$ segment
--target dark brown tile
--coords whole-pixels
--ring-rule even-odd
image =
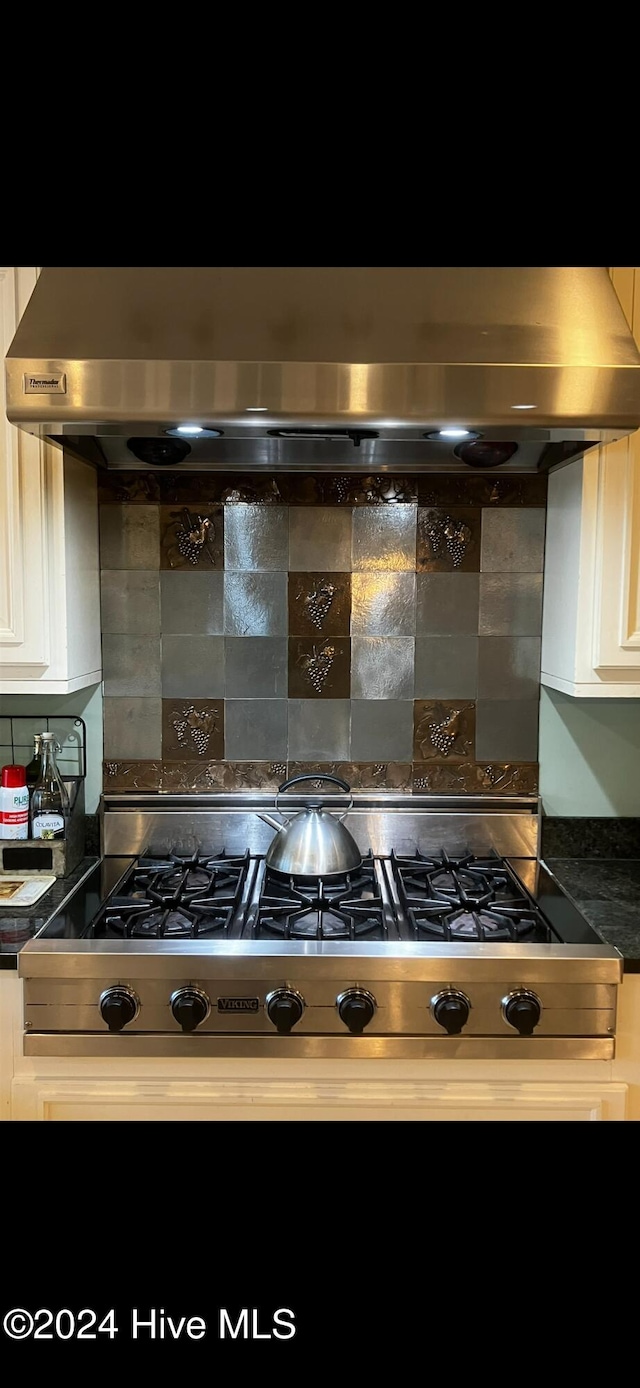
[[[295,637],[289,639],[289,673],[288,690],[290,699],[323,698],[341,699],[349,697],[351,672],[351,641],[340,637],[323,639],[320,635],[317,640]]]
[[[252,504],[282,504],[288,500],[288,477],[281,477],[247,474],[226,476],[222,474],[221,479],[221,499],[224,504],[230,505],[247,503]]]
[[[286,763],[282,762],[236,761],[237,762],[224,761],[224,789],[241,791],[255,789],[275,792],[287,777]]]
[[[366,789],[373,789],[407,791],[411,789],[411,763],[385,762],[376,763],[371,762],[365,763],[350,764],[345,769],[344,779],[347,780],[353,790]]]
[[[441,763],[421,760],[413,763],[412,774],[412,789],[414,793],[431,794],[470,794],[477,791],[475,763]]]
[[[150,472],[107,472],[100,470],[98,476],[98,504],[129,504],[134,503],[157,504],[161,501],[160,480],[159,474]]]
[[[166,793],[202,793],[224,790],[262,790],[275,792],[286,777],[286,763],[210,761],[205,763],[175,760],[162,762],[162,790]]]
[[[163,759],[221,759],[224,754],[224,700],[191,699],[162,699],[162,743]]]
[[[179,508],[162,505],[160,509],[160,542],[161,552],[160,569],[222,569],[224,549],[223,542],[223,510],[222,506],[214,507],[187,506]]]
[[[129,791],[154,791],[160,789],[161,779],[161,761],[114,761],[106,760],[103,764],[103,784],[105,793],[119,793]]]
[[[414,756],[416,760],[458,762],[473,758],[475,746],[475,706],[474,702],[436,700],[428,701],[420,700],[414,702]]]
[[[537,763],[521,764],[476,764],[478,789],[484,792],[511,794],[538,794],[539,768]]]
[[[337,761],[289,761],[287,769],[287,780],[304,775],[318,778],[310,780],[306,785],[295,786],[287,793],[301,795],[308,793],[323,791],[329,796],[334,790],[339,794],[337,786],[332,789],[331,783],[324,780],[324,776],[329,775],[337,777],[351,784],[348,773],[351,769],[350,763]]]
[[[421,506],[433,507],[452,506],[486,507],[493,506],[545,506],[547,495],[547,474],[476,475],[471,473],[457,474],[435,474],[423,473],[418,480],[418,499]]]
[[[224,763],[220,761],[195,762],[187,760],[162,761],[162,771],[161,788],[164,793],[184,794],[189,793],[204,793],[220,791],[224,788]]]
[[[390,762],[382,763],[357,763],[345,762],[323,763],[290,762],[288,768],[288,777],[304,774],[317,774],[319,778],[322,773],[334,775],[345,781],[352,790],[375,789],[406,791],[411,789],[411,763]],[[312,791],[324,788],[328,792],[332,791],[330,783],[326,784],[319,779],[316,783],[310,781],[308,789]],[[304,787],[300,787],[300,791],[304,792]]]
[[[317,573],[290,573],[288,584],[288,622],[290,635],[325,637],[341,636],[348,637],[350,630],[351,596],[352,579],[350,573],[331,572]]]
[[[536,794],[538,790],[538,766],[534,764],[506,765],[471,763],[448,764],[425,761],[413,763],[412,790],[417,793],[450,794]]]
[[[415,503],[417,499],[417,478],[368,475],[363,477],[356,474],[322,476],[319,480],[322,490],[322,497],[325,504],[344,505],[375,505],[395,503]]]
[[[220,504],[222,499],[223,485],[220,474],[213,472],[204,472],[192,473],[179,471],[160,474],[159,481],[160,498],[161,504],[174,506],[183,505],[208,508]]]
[[[479,508],[440,508],[418,507],[416,568],[420,572],[478,572],[480,567],[481,512]]]

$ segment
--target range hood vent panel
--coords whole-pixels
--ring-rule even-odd
[[[216,267],[53,267],[43,269],[7,356],[7,415],[12,422],[40,436],[81,440],[152,438],[190,425],[222,430],[231,451],[237,440],[246,467],[275,453],[264,442],[276,438],[334,452],[340,439],[348,443],[354,467],[409,449],[416,466],[438,466],[424,430],[461,427],[517,443],[529,437],[554,447],[568,440],[582,450],[640,427],[640,357],[605,267],[224,268]],[[220,451],[211,446],[209,465],[215,469]],[[112,452],[93,444],[93,456]]]

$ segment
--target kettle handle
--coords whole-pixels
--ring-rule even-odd
[[[331,774],[317,773],[303,773],[287,780],[281,784],[276,795],[275,808],[277,812],[282,813],[278,804],[278,799],[281,793],[299,783],[307,781],[326,781],[336,785],[350,795],[350,802],[343,815],[338,817],[340,821],[344,819],[353,805],[353,796],[349,784],[343,780]]]

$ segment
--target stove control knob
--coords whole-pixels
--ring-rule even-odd
[[[210,1002],[207,994],[192,986],[186,986],[177,990],[171,995],[170,1002],[172,1013],[184,1032],[193,1032],[208,1017],[210,1010]]]
[[[268,1017],[280,1034],[288,1034],[299,1021],[304,1011],[304,1001],[300,994],[290,989],[278,989],[266,996],[266,1008]]]
[[[99,1007],[101,1015],[111,1032],[119,1032],[137,1017],[140,1007],[139,999],[134,991],[128,987],[118,985],[106,989],[101,995],[99,1001]]]
[[[468,1020],[471,1007],[471,1003],[466,995],[454,989],[447,989],[436,995],[431,1001],[431,1008],[435,1021],[450,1035],[457,1035],[461,1033]]]
[[[533,992],[524,989],[513,992],[502,1000],[502,1011],[505,1021],[523,1036],[531,1036],[540,1020],[542,1008],[538,998]]]
[[[337,997],[336,1003],[340,1017],[352,1034],[361,1034],[373,1018],[376,1010],[376,1002],[373,996],[368,991],[357,988],[350,988]]]

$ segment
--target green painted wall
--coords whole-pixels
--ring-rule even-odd
[[[550,816],[640,816],[640,699],[577,699],[542,686],[540,716],[540,787],[544,810]]]
[[[96,811],[101,790],[103,733],[102,724],[102,685],[96,685],[65,695],[0,695],[0,716],[13,716],[35,717],[39,714],[52,715],[76,715],[85,719],[87,734],[87,777],[85,787],[85,807],[88,814]]]

